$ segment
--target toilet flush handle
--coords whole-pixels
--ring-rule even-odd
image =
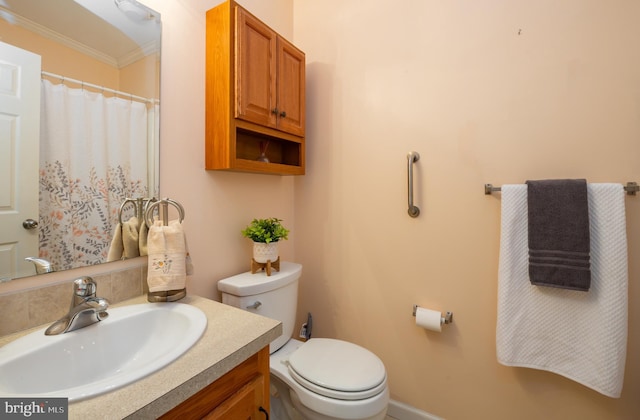
[[[262,304],[260,301],[257,301],[252,304],[253,305],[246,306],[246,309],[254,309],[254,310],[259,308]]]

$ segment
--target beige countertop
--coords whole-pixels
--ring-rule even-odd
[[[282,333],[282,326],[280,322],[210,300],[196,296],[188,296],[178,302],[189,304],[199,308],[206,314],[208,323],[204,334],[196,344],[177,360],[160,370],[132,384],[99,396],[69,405],[69,419],[145,419],[156,418],[216,380],[267,345]],[[113,306],[120,306],[143,303],[148,303],[144,295]],[[1,337],[0,346],[18,338],[26,332]]]

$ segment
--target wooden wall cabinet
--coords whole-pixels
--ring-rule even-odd
[[[228,0],[207,12],[206,43],[206,116],[205,165],[206,169],[244,171],[288,175],[299,175],[305,173],[305,54],[232,0]],[[269,162],[260,161],[261,153],[265,148]]]
[[[267,419],[270,408],[269,401],[269,347],[267,346],[220,378],[162,416],[160,420],[221,419],[230,420],[241,419],[262,420]]]

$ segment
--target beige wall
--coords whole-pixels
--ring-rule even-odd
[[[188,292],[219,300],[216,284],[218,280],[250,269],[251,243],[239,233],[253,218],[276,217],[283,219],[286,226],[293,228],[295,222],[293,200],[294,178],[288,177],[206,171],[204,167],[204,150],[205,12],[221,2],[217,0],[191,0],[175,1],[149,0],[144,3],[161,13],[163,24],[161,84],[161,194],[182,202],[186,212],[185,225],[190,251],[195,267],[195,273],[188,281]],[[286,37],[292,35],[292,0],[251,1],[240,2],[251,11],[259,10],[264,21]],[[281,245],[282,258],[294,260],[295,234]]]
[[[634,43],[640,38],[640,6],[629,0],[613,4],[603,1],[530,2],[342,1],[245,0],[241,3],[307,52],[308,175],[294,178],[204,171],[204,12],[220,2],[216,0],[144,0],[163,15],[161,150],[161,194],[179,200],[186,209],[185,225],[196,270],[188,285],[189,292],[217,299],[216,280],[249,269],[250,242],[238,233],[253,217],[281,216],[292,230],[291,239],[283,244],[283,258],[304,263],[299,310],[300,322],[309,310],[314,314],[314,335],[347,339],[370,348],[382,358],[388,370],[393,398],[448,419],[632,419],[640,412],[640,318],[637,256],[640,236],[640,198],[627,198],[630,256],[630,334],[624,391],[621,400],[609,399],[561,377],[545,372],[499,366],[495,356],[496,294],[500,197],[483,196],[483,183],[517,183],[529,178],[585,177],[594,182],[640,181],[640,112],[640,51]],[[440,334],[426,332],[413,325],[412,304],[455,312],[455,323]],[[406,215],[406,152],[419,151],[416,200],[423,213],[417,220]],[[51,275],[52,279],[70,278],[87,270]]]
[[[185,227],[196,272],[188,281],[188,292],[219,300],[216,283],[219,279],[250,269],[251,243],[239,233],[253,218],[280,217],[290,229],[294,226],[293,177],[204,171],[204,126],[205,12],[220,3],[220,0],[144,0],[145,4],[161,13],[163,23],[161,85],[161,172],[161,196],[181,201],[186,210]],[[268,24],[285,37],[291,38],[293,31],[293,8],[291,0],[245,0],[240,3],[257,14]],[[47,285],[61,283],[80,275],[102,273],[106,266],[101,266],[31,277],[0,284],[0,295],[13,294]],[[283,260],[294,260],[295,234],[280,247]],[[112,263],[107,266],[117,270],[145,263],[144,258]]]
[[[629,343],[623,398],[613,400],[557,375],[540,371],[500,366],[496,361],[495,338],[500,196],[484,196],[483,183],[520,183],[527,179],[586,177],[591,182],[623,182],[640,180],[640,47],[640,3],[633,1],[509,1],[359,1],[327,0],[320,2],[294,1],[294,41],[307,55],[307,175],[295,181],[296,257],[304,266],[299,305],[300,323],[309,310],[314,315],[314,335],[347,339],[374,350],[386,364],[393,398],[448,419],[627,419],[640,417],[640,317],[637,255],[640,250],[640,197],[627,197],[630,271]],[[413,304],[454,313],[454,323],[439,334],[417,328],[411,315]],[[413,149],[422,155],[416,166],[416,195],[422,214],[415,220],[407,215],[406,154]]]
[[[159,59],[154,53],[138,60],[131,64],[120,69],[119,74],[119,85],[118,90],[147,98],[159,98],[159,83],[157,83],[160,77],[159,70]]]

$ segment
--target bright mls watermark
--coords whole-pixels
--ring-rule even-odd
[[[26,398],[0,398],[0,419],[5,420],[22,419],[53,420],[68,420],[68,398]]]

